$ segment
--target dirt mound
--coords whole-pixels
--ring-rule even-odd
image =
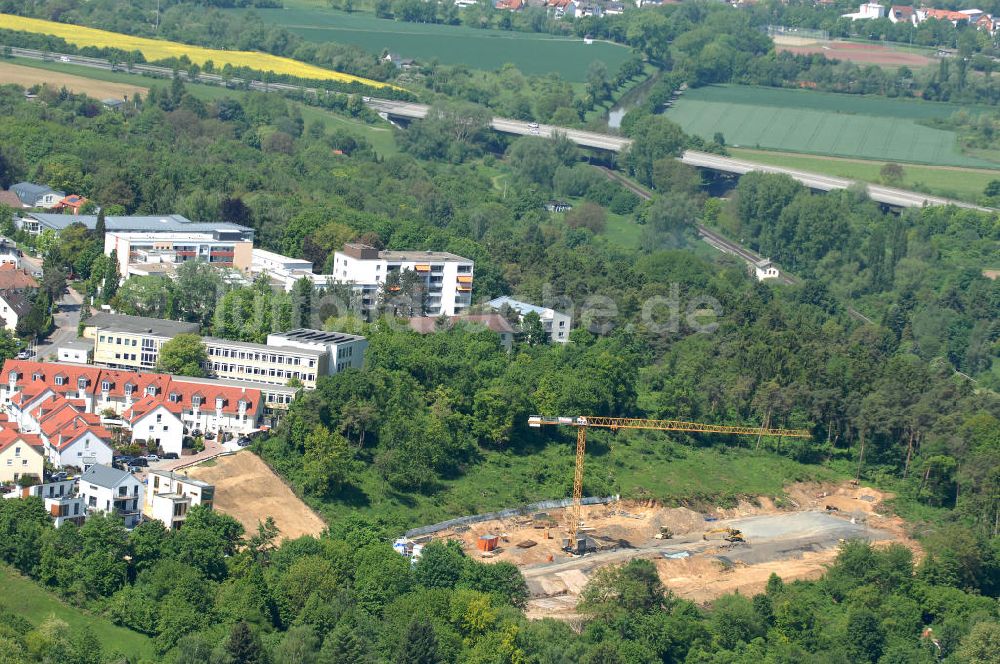
[[[294,539],[304,535],[318,535],[325,529],[326,523],[295,495],[291,490],[259,457],[248,451],[242,451],[233,455],[220,457],[216,460],[214,465],[193,467],[187,472],[191,477],[214,484],[215,488],[214,508],[220,512],[232,516],[241,522],[248,533],[256,531],[257,525],[269,516],[273,517],[280,531],[280,538]]]

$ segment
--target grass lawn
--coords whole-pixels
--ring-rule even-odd
[[[975,113],[986,109],[980,107],[915,100],[828,93],[815,91],[743,86],[711,86],[689,90],[665,115],[689,132],[710,139],[717,132],[721,132],[729,145],[736,147],[778,150],[818,155],[927,164],[987,168],[1000,168],[1000,162],[962,153],[953,132],[919,125],[918,120],[949,117],[959,110]]]
[[[387,124],[371,125],[333,113],[324,109],[289,100],[289,102],[298,106],[306,124],[315,119],[320,119],[326,123],[328,129],[342,128],[371,142],[377,152],[383,155],[394,154],[398,152],[391,129]],[[56,62],[48,62],[30,59],[15,58],[17,65],[67,73],[96,80],[147,87],[157,84],[168,86],[170,82],[166,79],[123,72],[116,72]],[[241,99],[247,95],[245,91],[230,89],[214,85],[185,83],[186,89],[194,96],[203,101],[210,102],[226,97]]]
[[[420,61],[438,60],[446,64],[464,64],[475,69],[494,70],[510,62],[525,74],[545,74],[556,72],[568,81],[583,82],[591,62],[601,59],[612,76],[630,55],[630,48],[606,42],[585,43],[579,38],[566,38],[543,34],[479,29],[463,26],[411,23],[379,18],[363,12],[347,13],[300,2],[295,6],[282,9],[253,9],[265,22],[283,26],[307,40],[318,43],[335,42],[356,45],[376,55],[389,50]]]
[[[784,485],[793,481],[838,479],[841,475],[823,466],[801,464],[768,451],[755,452],[748,448],[754,441],[730,439],[728,447],[696,447],[671,443],[667,434],[640,435],[591,431],[588,441],[584,495],[608,495],[618,493],[627,498],[655,498],[670,504],[715,501],[730,503],[741,495],[779,495]],[[369,465],[358,478],[358,491],[352,500],[316,506],[332,522],[356,510],[368,516],[382,517],[402,529],[435,523],[453,517],[493,511],[572,495],[575,436],[569,433],[556,442],[522,454],[490,451],[461,478],[444,482],[440,490],[432,496],[398,493],[386,488]]]
[[[986,185],[992,180],[1000,179],[1000,170],[975,169],[952,167],[938,167],[908,164],[904,164],[903,188],[925,189],[932,193],[974,202],[981,196]],[[734,157],[771,165],[780,166],[881,184],[879,170],[887,162],[814,156],[790,153],[738,148],[729,148]]]
[[[5,565],[0,564],[0,587],[3,591],[0,601],[0,606],[23,617],[36,626],[53,615],[72,626],[89,629],[101,643],[106,654],[116,652],[126,656],[132,661],[139,659],[154,661],[154,652],[151,639],[146,636],[112,624],[107,620],[66,604],[49,592]]]

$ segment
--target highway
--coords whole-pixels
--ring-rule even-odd
[[[793,169],[762,164],[703,152],[688,150],[680,157],[681,162],[697,167],[738,175],[754,171],[785,174],[814,190],[825,191],[845,189],[856,184],[853,180]],[[503,118],[492,118],[491,125],[495,131],[516,135],[550,137],[562,135],[582,147],[623,153],[631,144],[631,140],[620,136]],[[933,205],[949,205],[989,212],[997,210],[951,199],[869,183],[866,187],[870,199],[883,204],[898,207],[921,207]],[[113,68],[108,60],[75,55],[68,55],[21,48],[11,48],[12,54],[17,57],[60,62],[108,70],[118,69],[170,78],[174,72],[169,68],[143,64],[135,64],[127,69],[124,64]],[[327,94],[327,90],[289,84],[258,81],[246,81],[236,78],[227,79],[215,74],[200,73],[196,80],[220,85],[241,86],[264,92],[295,92],[314,95]],[[379,113],[400,118],[419,119],[426,116],[429,106],[419,103],[364,97],[364,102]],[[190,80],[185,71],[178,74]]]

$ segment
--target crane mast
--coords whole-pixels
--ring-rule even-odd
[[[812,434],[806,429],[789,429],[754,426],[723,425],[677,420],[667,420],[598,416],[557,417],[539,416],[530,416],[528,422],[530,427],[537,428],[544,426],[572,426],[577,428],[577,439],[573,494],[572,521],[570,527],[570,533],[574,538],[580,525],[586,444],[587,428],[605,428],[615,431],[622,429],[652,430],[723,434],[807,438]]]

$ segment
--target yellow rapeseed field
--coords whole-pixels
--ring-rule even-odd
[[[192,62],[201,65],[210,60],[219,69],[226,64],[299,77],[304,79],[331,80],[348,83],[355,82],[374,87],[394,87],[389,84],[326,69],[291,59],[258,52],[218,50],[172,42],[128,35],[74,25],[0,13],[0,28],[51,35],[62,38],[69,43],[81,47],[89,46],[117,48],[126,51],[139,51],[150,61],[186,55]]]

